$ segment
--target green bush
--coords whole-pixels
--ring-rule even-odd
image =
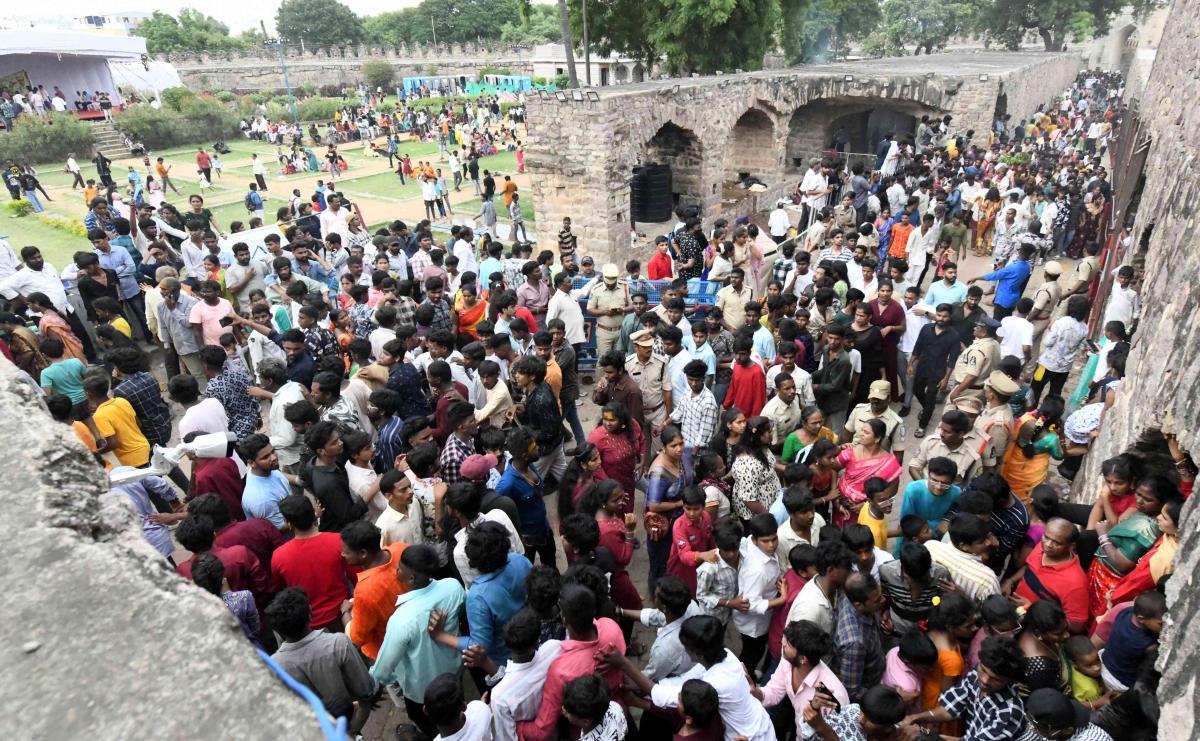
[[[236,98],[235,94],[227,90],[215,91],[214,96],[223,103],[232,103]]]
[[[279,103],[274,100],[268,104],[267,109],[266,116],[269,121],[291,120],[291,114],[290,105],[286,103]]]
[[[557,89],[566,89],[570,83],[570,79],[568,75],[564,74],[560,74],[555,76],[552,81]]]
[[[299,86],[300,91],[304,96],[311,97],[317,95],[318,91],[318,86],[312,83],[304,83]]]
[[[252,102],[256,105],[264,103],[268,99],[265,95],[258,93],[253,93],[248,96]]]
[[[93,139],[92,124],[67,113],[50,113],[49,123],[45,123],[32,116],[21,116],[15,123],[12,132],[0,136],[0,161],[6,164],[12,162],[39,163],[64,161],[69,152],[82,158],[91,150]]]
[[[361,68],[361,72],[369,87],[373,89],[377,87],[388,88],[391,84],[395,77],[395,69],[390,62],[383,60],[376,59],[364,62]]]
[[[327,122],[333,120],[335,111],[340,110],[345,102],[339,98],[319,97],[300,101],[297,105],[297,115],[300,121],[312,121]]]
[[[172,87],[161,90],[161,99],[164,107],[176,111],[181,111],[185,102],[196,97],[195,93],[187,88],[183,87]]]
[[[29,201],[21,199],[19,200],[9,201],[4,204],[4,209],[13,217],[23,217],[33,212],[33,204]]]
[[[257,113],[257,107],[249,95],[242,95],[237,98],[235,109],[239,116],[243,118],[248,119]]]
[[[151,149],[156,149],[198,142],[209,142],[230,137],[238,132],[238,116],[214,98],[204,97],[186,101],[181,112],[166,109],[155,110],[146,106],[135,106],[117,114],[115,120],[117,127],[132,138],[141,142]]]

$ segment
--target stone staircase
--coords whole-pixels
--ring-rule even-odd
[[[98,120],[92,123],[93,131],[93,149],[101,152],[107,157],[111,159],[125,158],[129,156],[129,151],[125,146],[123,137],[112,123],[102,120]]]

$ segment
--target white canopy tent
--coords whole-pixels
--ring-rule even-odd
[[[57,86],[64,91],[69,102],[73,102],[76,91],[107,92],[115,103],[122,102],[108,62],[141,62],[146,54],[145,39],[131,36],[114,36],[85,32],[22,29],[0,31],[0,88],[7,89],[28,85],[44,85],[48,91]]]

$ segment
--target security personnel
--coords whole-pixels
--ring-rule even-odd
[[[986,467],[989,458],[992,454],[993,442],[989,435],[979,428],[977,421],[981,413],[983,405],[983,400],[974,396],[963,395],[947,406],[961,412],[966,416],[971,427],[963,437],[963,444],[979,456],[981,467]]]
[[[956,385],[946,398],[950,403],[962,395],[974,396],[983,402],[983,382],[998,365],[1001,358],[1001,346],[995,335],[1001,323],[987,316],[981,314],[974,326],[974,342],[959,356],[952,373],[952,378]]]
[[[624,316],[632,310],[629,299],[627,287],[619,282],[619,273],[617,265],[613,263],[608,263],[603,266],[601,284],[595,287],[587,300],[587,310],[589,315],[596,317],[596,340],[597,358],[616,347],[619,337]]]
[[[1063,293],[1059,280],[1062,270],[1061,264],[1056,261],[1049,261],[1043,267],[1045,278],[1043,284],[1037,288],[1033,296],[1034,306],[1027,318],[1033,325],[1032,343],[1030,360],[1026,364],[1025,372],[1031,374],[1036,365],[1041,337],[1049,326],[1056,308],[1060,303]]]
[[[841,434],[841,443],[851,442],[858,432],[861,425],[871,418],[879,418],[885,425],[885,437],[882,443],[883,449],[894,452],[898,462],[902,463],[903,449],[903,442],[906,436],[906,429],[902,419],[897,412],[891,409],[889,405],[891,390],[890,382],[883,380],[877,380],[870,383],[867,403],[856,405],[848,415],[845,428]]]
[[[649,461],[655,435],[651,431],[673,412],[671,385],[668,378],[668,368],[666,360],[654,354],[652,350],[654,342],[650,330],[642,330],[630,336],[635,352],[627,357],[625,365],[627,373],[640,386],[643,402],[645,450],[644,461]]]
[[[984,391],[986,406],[975,422],[975,428],[990,439],[991,443],[986,454],[982,456],[982,464],[985,470],[993,470],[999,466],[1011,442],[1014,419],[1008,400],[1020,390],[1017,383],[1001,371],[993,371],[984,383]]]

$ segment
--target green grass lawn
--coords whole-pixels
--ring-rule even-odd
[[[28,245],[35,245],[39,247],[45,259],[60,270],[72,261],[73,254],[78,251],[90,251],[90,244],[76,236],[50,226],[30,215],[19,218],[0,217],[0,237],[8,241],[15,252],[19,253],[21,248]]]
[[[471,215],[478,214],[481,208],[481,199],[475,198],[458,203],[452,196],[451,203],[456,213]],[[534,209],[530,200],[521,200],[521,211],[527,225],[534,223]],[[502,200],[498,195],[495,200],[498,220],[501,223],[509,223],[508,213],[504,208]]]

